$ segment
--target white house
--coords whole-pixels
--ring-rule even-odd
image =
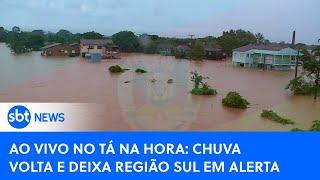
[[[272,45],[253,45],[252,44],[245,46],[241,47],[234,50],[233,51],[232,61],[235,66],[252,67],[258,67],[262,68],[265,67],[269,69],[284,70],[289,70],[295,64],[298,59],[298,51],[286,45],[270,44]],[[300,57],[302,54],[300,52]]]
[[[91,53],[97,53],[102,55],[100,56],[106,55],[110,47],[112,47],[113,43],[112,40],[99,39],[93,40],[95,39],[88,39],[84,40],[81,40],[80,43],[80,52],[82,56],[82,57],[89,56],[90,56]]]

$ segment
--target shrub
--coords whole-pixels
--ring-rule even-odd
[[[315,122],[314,120],[312,127],[311,126],[310,131],[315,131],[319,132],[320,130],[320,120],[316,120]]]
[[[147,73],[147,71],[142,69],[139,69],[139,68],[134,71],[137,73]]]
[[[306,82],[303,78],[304,77],[299,76],[299,77],[292,79],[287,86],[286,89],[288,89],[294,93],[294,94],[307,95],[311,94],[313,90],[313,85],[310,83]]]
[[[291,132],[304,132],[304,130],[298,128],[295,128],[291,129]]]
[[[194,87],[191,92],[191,94],[198,95],[213,95],[217,94],[217,92],[216,90],[211,88],[207,83],[202,81],[203,80],[203,76],[199,74],[195,71],[190,73],[192,74],[191,81],[194,82]]]
[[[206,84],[204,85],[202,85],[204,86],[200,88],[196,88],[192,89],[191,93],[195,95],[216,95],[217,93],[217,91],[216,90],[211,88],[211,87]]]
[[[121,73],[127,71],[125,70],[130,70],[128,69],[124,69],[119,66],[120,65],[114,65],[116,66],[111,66],[109,67],[109,71],[112,73]]]
[[[174,53],[175,58],[180,59],[190,59],[191,57],[191,52],[182,50],[176,50]]]
[[[261,114],[261,117],[268,119],[272,121],[280,123],[284,125],[290,124],[294,124],[294,122],[290,119],[284,118],[278,115],[278,114],[271,110],[263,110]]]
[[[204,52],[204,48],[202,44],[198,42],[194,44],[192,48],[191,55],[191,59],[196,60],[201,60],[203,59],[205,54]]]
[[[236,108],[244,109],[248,108],[248,107],[250,104],[247,100],[242,97],[239,93],[235,92],[229,92],[226,97],[222,100],[222,104],[229,107]]]

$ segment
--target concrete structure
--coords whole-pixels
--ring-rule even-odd
[[[298,58],[298,51],[291,48],[287,45],[271,44],[273,45],[249,45],[238,48],[233,51],[232,61],[234,66],[253,67],[280,70],[290,70],[292,66],[294,66]]]
[[[226,58],[226,53],[224,53],[221,49],[215,48],[211,48],[207,47],[206,49],[205,47],[205,58],[209,60],[225,60]]]
[[[79,44],[75,43],[76,44],[71,44],[71,45],[59,43],[55,43],[46,46],[42,48],[42,51],[41,55],[46,56],[53,56],[60,57],[67,56],[71,57],[78,56],[80,51],[79,46]]]
[[[113,44],[112,40],[96,39],[98,40],[81,40],[80,43],[80,50],[82,57],[89,56],[90,56],[91,53],[95,54],[97,53],[102,55],[100,56],[104,56],[107,55],[109,50],[112,49]]]

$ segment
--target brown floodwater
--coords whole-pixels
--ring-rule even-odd
[[[232,66],[231,61],[210,61],[196,62],[185,60],[178,60],[172,57],[156,55],[132,54],[124,54],[120,60],[105,60],[99,63],[92,63],[82,59],[73,60],[70,66],[67,62],[64,67],[33,78],[6,88],[0,91],[0,102],[51,102],[92,103],[92,107],[90,119],[86,119],[75,122],[76,128],[71,130],[284,130],[292,128],[263,120],[258,116],[262,109],[270,108],[292,117],[295,121],[299,122],[297,126],[303,128],[309,127],[312,120],[320,119],[320,105],[309,97],[295,97],[284,89],[289,80],[295,75],[290,71],[281,72],[277,71],[263,71],[259,69],[245,69]],[[192,87],[190,79],[190,72],[195,70],[208,77],[205,81],[219,92],[217,96],[194,96],[189,93]],[[252,104],[248,110],[238,110],[225,107],[221,105],[222,98],[230,91],[237,91]],[[108,67],[117,64],[130,70],[121,74],[109,74]],[[138,74],[133,71],[137,68],[147,69],[148,73],[144,74]],[[174,83],[167,83],[168,79],[173,79]],[[150,81],[155,78],[155,82]]]

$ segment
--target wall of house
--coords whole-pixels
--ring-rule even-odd
[[[74,46],[70,46],[71,50],[72,55],[73,54],[78,54],[76,55],[80,54],[80,45],[72,45]]]
[[[246,58],[247,54],[246,52],[234,51],[232,57],[232,59],[233,63],[237,63],[235,64],[242,63],[246,63]]]
[[[72,48],[68,45],[58,45],[44,50],[42,55],[49,56],[69,56],[72,51]]]
[[[234,51],[233,54],[232,60],[234,65],[236,66],[253,67],[260,67],[262,66],[260,65],[265,63],[265,67],[272,69],[283,70],[287,70],[291,69],[291,66],[295,64],[297,57],[298,54],[296,50],[290,48],[286,48],[280,51],[258,50],[252,50],[245,52]]]
[[[106,47],[104,46],[92,45],[91,49],[89,45],[87,47],[87,45],[85,46],[81,45],[81,54],[84,53],[90,53],[88,54],[93,53],[98,53],[102,55],[106,53]]]

